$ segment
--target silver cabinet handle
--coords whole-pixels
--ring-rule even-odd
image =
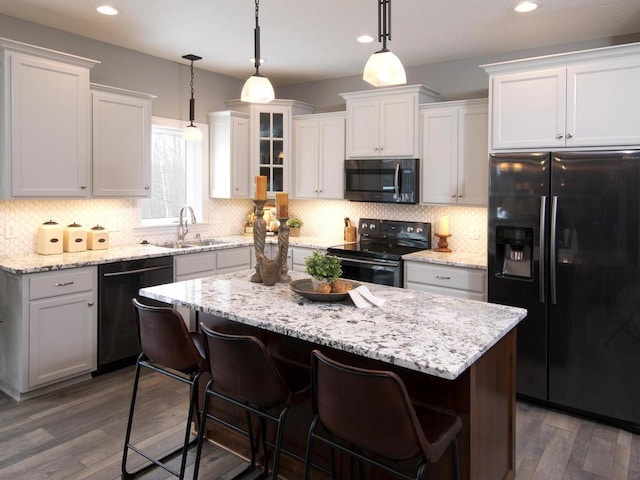
[[[436,278],[442,280],[450,280],[451,278],[452,277],[440,275],[436,275]]]
[[[87,304],[89,307],[93,307],[94,306],[94,302],[88,302]]]
[[[570,133],[567,133],[567,138],[570,139],[574,136]]]
[[[561,139],[563,138],[563,134],[557,134],[556,137],[556,139]]]
[[[145,186],[144,189],[146,190],[150,190],[150,186]]]
[[[75,283],[74,281],[67,281],[69,282],[58,283],[54,283],[54,287],[61,287],[71,285]]]
[[[81,185],[80,187],[81,189],[85,189],[88,187],[85,185]]]

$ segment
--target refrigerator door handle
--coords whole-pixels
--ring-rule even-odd
[[[550,225],[551,223],[550,242],[550,289],[551,303],[556,305],[556,232],[557,212],[558,200],[558,196],[552,196],[551,217]]]
[[[545,246],[546,228],[546,208],[547,196],[540,196],[540,224],[539,229],[540,233],[539,242],[539,299],[540,303],[545,303],[545,267],[546,261],[544,244]]]

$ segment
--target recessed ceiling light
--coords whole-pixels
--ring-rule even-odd
[[[356,38],[359,43],[369,43],[373,42],[374,38],[372,36],[368,35],[362,35]]]
[[[537,2],[526,0],[519,2],[514,8],[515,11],[519,13],[525,13],[530,12],[538,8],[540,6]]]
[[[118,10],[111,6],[107,5],[103,5],[96,8],[97,11],[102,14],[107,15],[116,15],[118,14]]]

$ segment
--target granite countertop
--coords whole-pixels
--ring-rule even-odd
[[[184,248],[174,248],[160,247],[149,244],[139,244],[131,246],[113,247],[103,250],[90,250],[79,252],[50,255],[41,255],[36,253],[17,256],[0,256],[0,269],[15,274],[25,274],[95,265],[114,262],[165,256],[171,256],[241,247],[253,247],[253,236],[237,235],[232,236],[216,237],[217,243],[213,245]],[[324,249],[343,242],[342,239],[318,237],[304,237],[290,237],[289,242],[290,246]],[[265,243],[277,243],[277,236],[268,236]]]
[[[460,252],[455,251],[451,252],[437,252],[434,250],[426,250],[408,254],[403,256],[403,260],[438,264],[477,269],[486,270],[487,266],[487,255],[483,254]]]
[[[374,295],[387,300],[381,308],[357,309],[350,300],[334,303],[319,303],[310,301],[291,291],[287,284],[277,284],[272,287],[249,282],[251,270],[140,289],[143,296],[175,304],[304,340],[357,354],[446,379],[455,379],[521,321],[527,315],[524,309],[372,284],[366,284]],[[293,279],[309,277],[298,272],[290,272]]]
[[[114,262],[164,256],[171,256],[241,247],[253,247],[253,235],[233,235],[214,238],[218,243],[212,245],[183,248],[171,248],[155,246],[151,244],[113,247],[105,250],[88,250],[83,252],[65,253],[53,255],[40,255],[36,253],[17,256],[0,256],[0,269],[15,274],[25,274],[95,265]],[[434,263],[471,268],[486,269],[486,255],[469,254],[460,252],[442,253],[431,250],[423,251],[403,256],[407,260]],[[344,240],[340,238],[301,236],[288,238],[290,246],[309,248],[325,249],[331,246],[343,244]],[[277,236],[267,236],[266,243],[277,243]]]

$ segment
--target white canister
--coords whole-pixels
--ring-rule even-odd
[[[37,230],[37,253],[40,254],[46,255],[63,253],[63,229],[58,223],[53,221],[51,219],[39,226]]]
[[[87,230],[75,222],[64,228],[63,235],[63,248],[65,252],[75,252],[86,251],[87,247]]]
[[[100,250],[109,248],[109,233],[103,226],[97,225],[90,229],[87,233],[87,248],[90,250]]]

